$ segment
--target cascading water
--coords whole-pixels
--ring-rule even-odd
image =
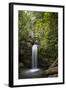
[[[38,53],[38,45],[36,44],[35,43],[32,47],[32,69],[37,69],[37,61],[38,57],[37,59]]]

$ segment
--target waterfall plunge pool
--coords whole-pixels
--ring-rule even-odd
[[[43,77],[47,77],[47,76],[44,71],[45,70],[43,70],[39,68],[38,68],[37,64],[38,66],[38,46],[35,42],[34,45],[32,47],[32,68],[30,69],[23,69],[25,70],[21,69],[19,75],[19,79],[32,78],[38,78]]]
[[[45,70],[43,70],[39,68],[35,69],[27,69],[21,70],[19,77],[19,79],[23,79],[32,78],[41,78],[44,77],[42,78],[46,77],[47,77],[47,76],[44,71]]]

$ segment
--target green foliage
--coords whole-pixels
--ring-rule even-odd
[[[19,11],[19,21],[18,19],[19,23],[18,21],[19,25],[18,24],[19,32],[19,56],[23,58],[23,59],[19,59],[22,61],[24,58],[24,61],[27,59],[30,63],[31,59],[30,61],[31,57],[29,59],[29,56],[31,55],[31,51],[32,45],[37,39],[39,46],[39,62],[42,64],[46,62],[47,67],[50,66],[51,63],[54,62],[55,59],[58,58],[58,13],[48,12],[43,12],[27,11]],[[31,32],[34,32],[34,37],[31,36]],[[24,53],[22,52],[21,54],[21,50],[25,52]],[[27,55],[26,52],[30,54],[29,55]],[[24,56],[25,53],[26,55]],[[28,58],[26,58],[27,56]],[[26,47],[28,48],[25,48]]]

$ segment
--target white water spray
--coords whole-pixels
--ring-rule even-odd
[[[36,44],[35,43],[32,47],[32,69],[37,69],[37,61],[38,57],[37,59],[38,53],[38,45]]]

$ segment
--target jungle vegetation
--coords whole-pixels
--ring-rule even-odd
[[[28,69],[31,68],[31,54],[32,46],[36,40],[38,45],[39,45],[38,60],[38,67],[43,69],[45,70],[49,69],[49,67],[53,65],[53,63],[57,62],[56,63],[55,66],[52,67],[58,67],[58,13],[54,12],[43,12],[39,11],[41,12],[35,11],[19,11],[18,16],[18,28],[19,33],[18,34],[19,38],[18,42],[19,40],[19,67],[24,69]],[[32,37],[33,34],[31,33],[34,32],[34,37]]]

